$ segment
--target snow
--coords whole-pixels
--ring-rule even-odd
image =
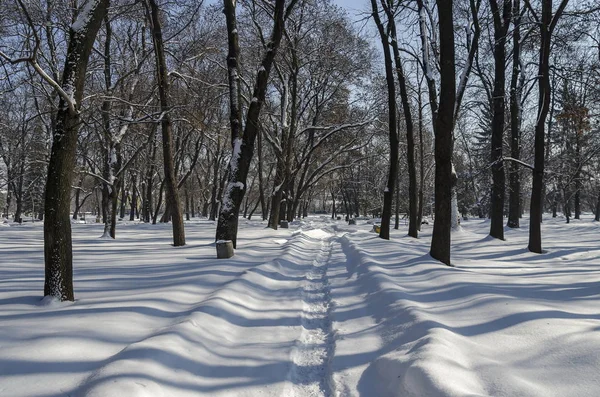
[[[0,395],[14,397],[71,396],[92,397],[121,396],[588,396],[600,396],[600,316],[598,224],[589,216],[566,225],[563,219],[544,219],[543,230],[545,253],[539,256],[526,251],[528,229],[506,229],[506,242],[487,238],[488,220],[463,220],[461,233],[453,234],[453,268],[439,264],[428,255],[432,226],[424,224],[420,240],[406,237],[407,229],[392,230],[390,241],[378,239],[365,219],[356,226],[318,216],[291,223],[291,229],[271,230],[265,222],[240,220],[237,255],[229,259],[214,260],[214,222],[195,219],[186,223],[187,247],[171,248],[170,224],[150,225],[125,222],[118,225],[118,240],[98,240],[102,224],[73,224],[75,302],[61,302],[49,297],[43,298],[43,232],[41,223],[13,225],[0,234]]]
[[[232,192],[234,188],[244,189],[244,183],[240,181],[229,181],[224,189],[222,197],[223,207],[220,212],[226,211],[230,211],[233,207],[233,203]],[[229,168],[228,172],[232,175],[236,174],[241,157],[242,151],[242,147],[243,140],[238,137],[234,139],[233,144],[232,155],[229,164]]]
[[[90,21],[92,17],[93,13],[101,1],[97,0],[88,0],[82,7],[79,13],[77,18],[71,27],[76,32],[86,28]]]

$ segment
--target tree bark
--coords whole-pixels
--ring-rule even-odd
[[[260,112],[265,99],[268,80],[275,56],[283,35],[284,22],[295,1],[291,2],[289,8],[285,11],[285,0],[275,0],[274,9],[274,24],[272,33],[265,52],[263,56],[254,87],[252,98],[247,112],[245,128],[242,137],[234,128],[234,124],[231,125],[232,131],[232,155],[228,167],[228,181],[224,190],[223,199],[218,221],[216,233],[216,240],[231,240],[235,249],[237,245],[237,238],[239,211],[241,203],[246,191],[246,181],[254,151],[256,136],[258,132]],[[224,0],[226,17],[230,26],[229,20],[235,20],[235,3],[230,0]],[[234,31],[228,30],[228,43],[233,39]],[[230,95],[230,111],[235,102]],[[236,55],[236,63],[239,62]]]
[[[132,194],[130,210],[130,218],[129,216],[130,221],[134,221],[137,207],[138,196],[137,181],[137,173],[133,171],[132,176],[131,184],[132,188]]]
[[[421,86],[419,82],[418,93],[418,119],[419,141],[419,151],[420,173],[419,196],[419,203],[417,223],[417,227],[420,232],[421,226],[423,216],[424,202],[425,169],[424,168],[424,151],[423,128],[423,107],[421,93]]]
[[[86,16],[81,14],[79,18],[89,17],[85,22],[79,19],[69,28],[69,41],[61,85],[62,89],[73,97],[71,107],[61,95],[59,102],[49,163],[45,194],[44,248],[45,272],[44,295],[56,297],[62,301],[74,301],[72,262],[72,243],[70,217],[70,198],[75,162],[77,139],[80,123],[80,111],[88,61],[96,36],[108,7],[109,0],[96,0]]]
[[[408,235],[418,239],[419,222],[418,207],[418,197],[416,171],[415,156],[414,127],[408,94],[407,85],[397,40],[396,26],[393,13],[389,7],[385,8],[388,19],[391,36],[391,45],[393,50],[394,60],[399,87],[405,123],[407,144],[406,148],[407,152],[407,161],[409,180],[409,224]]]
[[[259,191],[259,199],[261,207],[261,211],[262,219],[266,221],[268,214],[266,200],[264,192],[266,188],[264,183],[263,170],[262,142],[262,137],[263,131],[259,130],[257,138],[258,142],[257,154],[258,156],[258,167]]]
[[[505,0],[501,11],[496,0],[489,0],[493,15],[494,33],[494,60],[495,66],[493,100],[493,112],[491,146],[491,159],[492,178],[490,219],[491,217],[490,236],[504,241],[504,224],[503,220],[504,210],[505,178],[503,155],[503,140],[505,121],[505,102],[506,64],[506,38],[511,17],[511,0]]]
[[[435,138],[435,218],[430,253],[432,257],[450,266],[451,236],[451,218],[452,162],[453,144],[454,112],[456,100],[455,60],[453,14],[453,2],[448,0],[437,0],[439,19],[440,57],[440,101],[434,128]]]
[[[185,234],[177,181],[175,176],[174,159],[173,138],[169,99],[169,78],[167,68],[158,6],[155,0],[146,0],[149,7],[148,13],[153,39],[154,49],[156,61],[156,68],[158,87],[162,116],[161,124],[162,130],[164,175],[165,173],[167,202],[166,206],[169,210],[171,215],[173,231],[173,246],[181,246],[185,245]]]
[[[594,218],[596,222],[600,221],[600,191],[597,196],[595,210],[595,218]]]
[[[388,125],[389,131],[388,136],[390,151],[389,167],[387,183],[384,192],[384,200],[379,237],[383,239],[389,240],[389,232],[392,213],[392,205],[393,197],[398,171],[398,139],[396,115],[396,94],[394,77],[392,59],[389,43],[389,38],[379,15],[379,10],[375,0],[371,0],[372,11],[372,15],[376,23],[383,49],[387,88],[388,94]],[[388,32],[390,28],[391,21],[388,21]]]
[[[575,163],[576,171],[574,177],[575,183],[574,206],[574,219],[580,219],[581,211],[581,197],[580,193],[582,188],[581,173],[582,166],[581,155],[581,134],[583,134],[583,130],[576,129],[575,134],[576,134],[575,139],[576,139],[575,144],[576,145],[575,152]]]
[[[535,253],[542,253],[541,229],[543,198],[544,157],[545,145],[545,124],[549,110],[551,95],[550,88],[549,61],[552,31],[569,0],[563,0],[553,18],[552,13],[552,0],[542,0],[542,8],[540,22],[540,44],[538,74],[538,114],[535,129],[534,152],[534,164],[530,212],[529,242],[528,249]]]
[[[511,157],[515,159],[520,159],[521,131],[521,90],[522,86],[520,83],[521,69],[521,37],[520,32],[521,18],[520,0],[514,0],[513,9],[513,60],[511,80],[510,95],[511,131]],[[515,162],[511,162],[510,166],[509,181],[509,210],[507,226],[511,228],[520,228],[521,202],[521,186],[519,165]]]

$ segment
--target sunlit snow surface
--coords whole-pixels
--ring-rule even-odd
[[[241,220],[236,256],[226,260],[216,260],[213,222],[196,220],[186,223],[187,247],[171,247],[171,225],[118,224],[116,240],[99,239],[103,226],[96,224],[74,224],[75,303],[63,303],[43,297],[43,251],[41,223],[9,226],[0,229],[0,397],[98,396],[579,396],[600,396],[600,226],[588,216],[567,226],[562,219],[545,219],[543,226],[544,255],[529,254],[526,248],[527,228],[506,231],[506,242],[488,239],[489,222],[478,220],[462,222],[462,230],[453,234],[453,269],[435,262],[427,255],[432,225],[425,225],[421,240],[406,238],[407,226],[391,233],[391,241],[380,240],[371,230],[373,225],[359,219],[357,227],[319,216],[290,223],[290,229],[272,230],[263,222]]]

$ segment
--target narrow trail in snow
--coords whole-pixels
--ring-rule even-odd
[[[329,397],[334,395],[334,385],[332,377],[331,362],[334,355],[335,345],[334,334],[332,327],[331,312],[333,308],[329,283],[327,272],[332,251],[332,236],[321,240],[321,248],[310,269],[307,273],[302,288],[303,310],[301,318],[302,331],[296,346],[292,352],[292,367],[290,375],[294,396],[318,396]]]

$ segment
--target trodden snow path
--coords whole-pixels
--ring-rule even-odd
[[[290,378],[291,384],[285,394],[292,396],[321,396],[328,397],[333,395],[334,389],[330,364],[334,353],[335,345],[331,316],[332,304],[327,272],[330,259],[332,246],[331,237],[327,237],[321,241],[321,248],[308,271],[302,287],[302,295],[303,309],[301,317],[301,334],[292,353],[291,358],[293,363]]]
[[[87,397],[105,397],[125,393],[129,396],[184,396],[188,395],[233,396],[245,395],[333,397],[336,389],[332,379],[331,362],[334,355],[335,339],[331,314],[333,306],[327,272],[331,261],[333,243],[337,238],[332,230],[314,229],[309,226],[293,233],[283,244],[282,254],[271,260],[251,267],[216,290],[172,323],[127,346],[83,382],[75,394]]]

